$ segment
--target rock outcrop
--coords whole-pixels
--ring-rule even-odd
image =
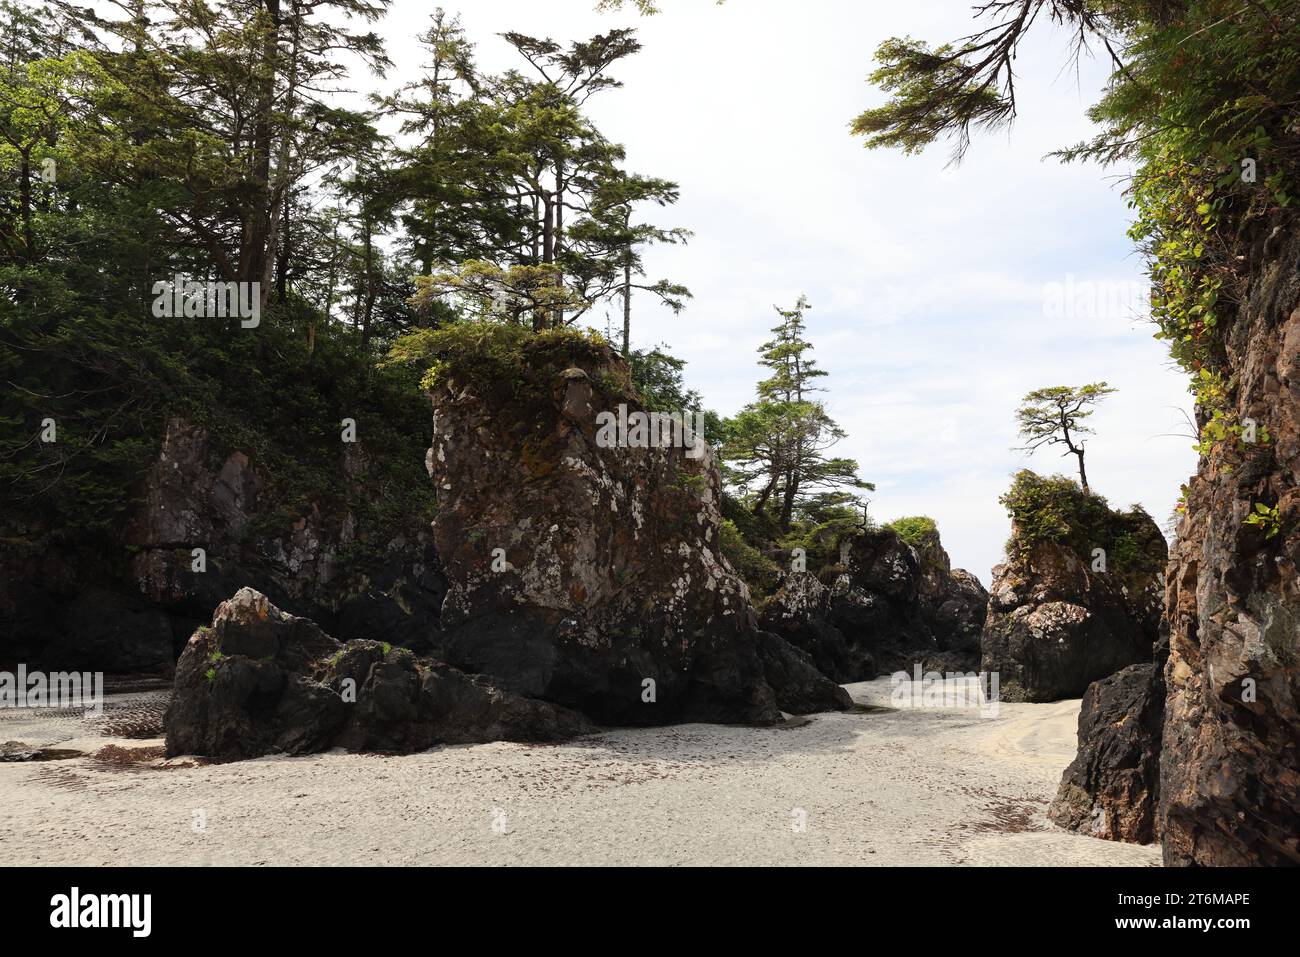
[[[1190,484],[1168,575],[1167,615],[1171,636],[1161,767],[1161,824],[1165,864],[1228,865],[1300,865],[1300,230],[1259,229],[1244,261],[1253,264],[1239,309],[1226,334],[1227,368],[1233,373],[1225,413],[1231,424],[1257,423],[1254,443],[1231,435],[1204,455]],[[1209,411],[1197,410],[1203,424]]]
[[[710,449],[687,427],[673,430],[666,417],[646,415],[634,398],[626,364],[605,345],[540,335],[522,344],[523,358],[501,381],[474,375],[458,376],[455,361],[445,363],[433,389],[434,433],[426,464],[440,496],[433,537],[448,583],[439,636],[440,656],[457,667],[484,675],[516,692],[570,706],[603,723],[652,724],[685,720],[768,723],[780,720],[782,710],[801,712],[849,707],[848,694],[818,673],[809,660],[776,636],[761,634],[747,589],[719,551],[720,477]],[[628,426],[615,429],[601,413]]]
[[[922,534],[912,544],[917,554],[920,571],[917,593],[923,616],[943,651],[978,658],[981,650],[981,638],[987,615],[989,593],[975,575],[963,569],[952,569],[948,554],[942,546],[938,530]]]
[[[936,534],[919,549],[908,544],[892,528],[872,529],[845,540],[840,562],[816,574],[791,571],[764,605],[761,624],[806,652],[823,672],[841,683],[871,679],[879,674],[911,669],[916,662],[927,670],[974,670],[978,663],[979,635],[988,598],[977,578],[961,569],[952,570]]]
[[[1164,720],[1164,671],[1168,650],[1167,643],[1160,643],[1154,662],[1134,664],[1089,686],[1083,698],[1078,724],[1079,752],[1064,773],[1056,798],[1049,809],[1049,819],[1062,826],[1094,837],[1147,845],[1157,838],[1161,742]]]
[[[584,717],[565,708],[519,696],[410,651],[367,639],[339,643],[311,621],[285,614],[260,593],[246,587],[218,606],[210,628],[199,628],[188,642],[177,666],[173,696],[164,719],[167,755],[194,754],[232,761],[272,753],[303,754],[339,747],[355,750],[412,753],[440,744],[497,741],[559,741],[594,729]]]
[[[1156,524],[1141,509],[1113,513],[1099,497],[1086,495],[1067,479],[1043,479],[1029,472],[1021,472],[1008,499],[1013,521],[1008,561],[995,568],[982,640],[982,671],[998,673],[1003,700],[1041,702],[1082,696],[1092,682],[1106,677],[1131,664],[1150,661],[1159,636],[1163,610],[1160,576],[1168,548]],[[1060,541],[1031,537],[1025,526],[1048,524]]]
[[[82,554],[72,542],[53,555],[25,555],[11,546],[0,555],[0,625],[13,634],[12,654],[27,663],[113,672],[170,671],[189,634],[209,618],[218,603],[245,585],[266,593],[281,607],[321,622],[343,638],[374,636],[416,648],[430,648],[445,590],[427,527],[414,517],[398,527],[363,526],[352,506],[369,494],[364,444],[340,443],[338,466],[340,493],[331,502],[289,502],[272,488],[259,462],[240,450],[220,452],[208,430],[176,417],[167,422],[157,458],[134,490],[135,505],[126,521],[123,540],[130,557],[125,563]],[[364,561],[347,560],[364,546],[370,551]]]

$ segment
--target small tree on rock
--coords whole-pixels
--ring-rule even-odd
[[[1077,456],[1081,487],[1086,493],[1089,489],[1084,459],[1086,446],[1079,436],[1093,434],[1093,430],[1082,423],[1093,413],[1093,407],[1103,397],[1116,391],[1103,381],[1076,388],[1063,386],[1039,389],[1026,395],[1016,414],[1019,425],[1019,434],[1026,444],[1019,449],[1030,453],[1045,445],[1064,444],[1067,450],[1061,454]]]

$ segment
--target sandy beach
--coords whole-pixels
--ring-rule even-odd
[[[7,865],[401,865],[467,864],[614,865],[1157,865],[1160,849],[1101,841],[1064,831],[1048,822],[1045,812],[1074,750],[1078,700],[1044,705],[1002,704],[997,717],[981,717],[978,708],[888,708],[890,685],[880,680],[847,686],[863,710],[797,718],[775,729],[702,725],[609,731],[560,745],[494,744],[440,748],[408,757],[331,753],[214,764],[191,758],[163,759],[158,725],[168,692],[158,689],[111,694],[99,718],[52,711],[0,711],[0,740],[81,753],[53,760],[0,763],[0,860]]]

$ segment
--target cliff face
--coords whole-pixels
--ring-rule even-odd
[[[1300,864],[1300,574],[1300,272],[1300,231],[1262,236],[1248,256],[1256,266],[1227,342],[1228,366],[1234,373],[1229,412],[1238,422],[1251,417],[1268,432],[1269,442],[1221,442],[1202,460],[1188,490],[1186,511],[1169,566],[1167,612],[1171,638],[1161,769],[1161,821],[1166,864]],[[1259,505],[1276,510],[1261,524],[1246,522]]]
[[[1050,701],[1082,696],[1090,683],[1134,663],[1150,660],[1159,629],[1161,612],[1158,584],[1154,578],[1143,588],[1125,586],[1118,578],[1092,571],[1070,547],[1042,542],[1026,553],[996,567],[983,639],[982,670],[999,673],[1002,697],[1009,701]]]
[[[818,576],[808,572],[787,573],[778,591],[763,606],[762,624],[808,653],[824,673],[840,682],[860,681],[920,664],[928,670],[974,670],[988,595],[973,574],[952,568],[936,533],[914,548],[890,528],[870,530],[847,540],[841,563],[823,570]]]
[[[327,499],[289,501],[271,492],[263,464],[239,449],[221,453],[207,430],[175,417],[167,423],[157,458],[131,493],[136,502],[125,524],[126,559],[88,553],[74,539],[57,550],[25,551],[10,544],[1,556],[0,621],[14,638],[9,652],[28,663],[112,672],[169,671],[188,636],[211,617],[214,607],[244,586],[256,587],[286,609],[314,618],[343,638],[383,636],[392,643],[428,647],[445,591],[427,529],[414,515],[397,528],[360,523],[353,507],[368,493],[365,444],[341,443],[337,455],[338,492]]]
[[[598,436],[601,412],[635,422],[640,409],[632,399],[626,364],[608,349],[559,351],[540,340],[528,344],[514,382],[445,376],[433,389],[434,433],[426,464],[440,496],[433,539],[450,587],[441,613],[440,655],[453,665],[490,676],[506,688],[573,707],[607,724],[651,724],[677,720],[777,722],[782,711],[806,711],[849,706],[848,694],[820,675],[805,658],[776,636],[759,630],[746,587],[719,552],[720,476],[710,450],[687,429],[674,440],[641,448],[635,434]]]

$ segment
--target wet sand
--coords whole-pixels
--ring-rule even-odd
[[[100,719],[62,712],[0,711],[0,740],[84,753],[71,759],[0,763],[0,861],[7,865],[314,865],[536,864],[767,865],[1158,865],[1160,849],[1113,843],[1070,833],[1051,824],[1044,814],[1074,750],[1078,700],[1043,705],[1001,704],[997,717],[982,717],[978,708],[909,708],[816,715],[774,729],[703,725],[609,731],[560,745],[495,744],[450,747],[399,757],[334,752],[298,758],[272,757],[227,764],[161,757],[160,723],[165,691],[112,694]],[[848,686],[856,702],[875,708],[889,705],[889,682],[882,679]]]

